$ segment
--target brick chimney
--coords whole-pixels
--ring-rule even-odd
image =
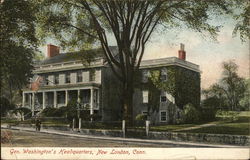
[[[50,44],[48,44],[47,47],[47,57],[49,58],[53,57],[57,55],[59,55],[59,50],[61,49],[57,46]]]
[[[186,60],[186,53],[184,49],[184,44],[181,43],[180,46],[180,50],[178,51],[178,55],[179,57],[178,58],[182,60]]]

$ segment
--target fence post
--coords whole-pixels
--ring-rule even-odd
[[[79,118],[79,132],[81,129],[81,118]]]
[[[73,118],[72,127],[73,132],[74,131],[75,125],[75,118]]]
[[[126,127],[126,123],[124,119],[122,122],[122,126],[123,138],[125,138]]]
[[[146,134],[147,138],[149,135],[149,131],[150,121],[148,120],[146,120]]]

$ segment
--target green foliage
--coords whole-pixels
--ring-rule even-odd
[[[241,112],[231,111],[227,111],[219,110],[218,112],[217,110],[216,117],[217,117],[225,121],[237,121],[239,117],[239,113]]]
[[[199,73],[192,71],[176,66],[171,66],[166,68],[167,70],[167,79],[166,81],[162,81],[160,77],[161,77],[161,73],[158,68],[158,70],[152,70],[150,76],[150,81],[151,79],[153,85],[159,90],[163,90],[170,94],[175,98],[175,102],[178,107],[182,109],[184,105],[188,104],[189,103],[193,104],[195,107],[199,107],[200,103],[200,77]]]
[[[200,113],[192,104],[188,104],[184,106],[184,119],[185,123],[199,123],[200,119]]]
[[[57,108],[48,107],[46,108],[42,111],[42,115],[46,117],[54,117],[57,110]]]
[[[224,106],[226,106],[228,110],[239,110],[241,109],[240,104],[240,100],[244,98],[244,96],[248,94],[247,91],[247,82],[246,84],[244,78],[240,77],[237,72],[238,72],[238,66],[235,62],[230,60],[230,61],[223,62],[222,66],[223,68],[223,72],[221,80],[217,83],[213,84],[209,89],[205,90],[205,94],[206,98],[211,97],[216,97],[219,99],[220,103],[220,108],[224,108]]]
[[[239,104],[241,108],[241,110],[250,110],[250,97],[249,99],[250,95],[250,79],[246,79],[245,81],[246,91],[244,94],[244,96],[240,99]]]
[[[145,121],[147,119],[147,115],[143,114],[138,114],[135,119],[138,121]]]
[[[1,53],[0,66],[1,78],[1,96],[6,96],[12,103],[14,95],[18,89],[19,92],[23,86],[27,84],[28,80],[32,75],[31,71],[32,69],[32,62],[34,54],[34,50],[37,46],[38,42],[35,36],[35,24],[36,16],[35,18],[36,8],[31,1],[17,0],[5,0],[1,2],[0,8],[1,16],[1,31],[0,29],[1,40],[0,38],[1,43],[0,47]]]
[[[0,97],[0,101],[1,111],[1,117],[6,115],[7,112],[11,110],[15,109],[15,105],[10,103],[8,99],[4,97]]]
[[[211,121],[215,120],[216,117],[216,113],[219,108],[221,108],[221,103],[220,99],[219,99],[216,97],[210,97],[202,101],[201,108],[201,112],[202,116],[201,117],[203,121]]]

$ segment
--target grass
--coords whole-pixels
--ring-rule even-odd
[[[220,123],[216,124],[218,125],[201,128],[196,129],[186,130],[183,132],[194,133],[202,133],[219,134],[223,134],[240,135],[250,135],[250,111],[240,112],[238,119],[234,121],[217,121]]]
[[[187,128],[188,127],[192,127],[196,125],[194,124],[181,124],[179,125],[169,125],[155,126],[151,126],[150,129],[152,131],[171,131],[179,129]]]
[[[23,121],[22,121],[10,119],[1,119],[1,124],[8,124],[12,125],[27,124],[35,124],[35,121],[33,120],[29,120],[31,119]],[[42,121],[42,125],[45,126],[65,126],[69,125],[69,123],[65,121],[57,120],[45,120],[47,121]]]
[[[194,129],[180,131],[178,132],[199,133],[221,134],[242,135],[250,135],[249,125],[250,119],[250,111],[245,111],[240,113],[237,120],[233,121],[227,120],[223,120],[221,119],[213,123],[217,124],[213,126],[210,126]],[[185,129],[185,128],[197,126],[197,124],[181,124],[177,125],[167,125],[151,126],[150,129],[151,131],[168,132],[169,132],[181,129]],[[98,123],[82,123],[82,127],[88,129],[96,129],[101,130],[99,129],[117,130],[121,130],[121,124],[116,123],[112,124],[108,124],[102,123],[96,122]],[[60,120],[45,120],[47,121],[42,121],[43,126],[65,126],[69,125],[69,122],[64,121]],[[1,118],[1,123],[16,124],[34,124],[34,121],[28,120],[22,122],[14,120],[2,120]],[[141,130],[141,131],[145,130],[145,126],[140,126],[142,127],[133,127],[130,129]]]
[[[250,135],[249,128],[249,123],[223,123],[225,124],[220,124],[215,126],[207,127],[197,129],[187,130],[183,132],[194,133],[202,133],[219,134],[223,134],[240,135]]]

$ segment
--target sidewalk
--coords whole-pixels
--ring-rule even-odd
[[[67,136],[83,138],[92,139],[97,139],[113,141],[122,141],[136,143],[145,143],[160,144],[164,145],[165,144],[169,144],[180,145],[196,147],[206,147],[225,148],[244,148],[248,146],[225,145],[213,144],[198,143],[190,142],[184,142],[167,140],[163,140],[147,139],[126,138],[116,137],[110,137],[98,136],[84,135],[78,132],[68,131],[61,131],[45,129],[43,129],[39,132],[42,133],[49,134],[53,134]],[[20,130],[23,131],[36,132],[34,128],[20,127],[14,127],[13,125],[10,129],[7,125],[1,125],[1,128],[6,129]]]

